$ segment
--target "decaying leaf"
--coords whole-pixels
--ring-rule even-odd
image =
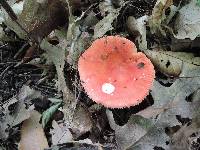
[[[91,117],[90,114],[87,109],[86,109],[82,106],[81,105],[77,105],[76,109],[74,113],[74,115],[72,127],[72,131],[74,132],[73,136],[76,138],[91,130],[93,126],[93,122]]]
[[[67,43],[67,47],[64,48],[68,51],[67,61],[72,67],[77,68],[77,62],[80,55],[82,51],[84,51],[86,47],[87,47],[90,40],[91,40],[91,36],[88,32],[84,32],[85,29],[83,28],[87,28],[83,23],[81,27],[81,23],[84,19],[83,18],[88,10],[82,13],[80,17],[76,17],[72,15],[72,6],[71,4],[75,1],[71,1],[71,3],[68,2],[69,14],[69,22],[67,32],[67,36],[63,38],[64,40],[62,41],[67,41],[64,43]]]
[[[123,126],[119,126],[115,124],[113,117],[112,119],[112,114],[108,114],[108,118],[110,123],[111,128],[115,130],[116,141],[118,145],[121,149],[139,150],[148,149],[154,149],[155,147],[159,147],[165,149],[169,149],[169,145],[165,144],[171,140],[165,132],[165,128],[174,126],[181,125],[181,121],[180,123],[176,116],[180,116],[183,118],[189,118],[191,119],[196,112],[198,112],[200,105],[199,98],[195,98],[191,101],[186,101],[186,97],[200,88],[200,67],[196,66],[191,67],[190,65],[184,65],[182,71],[183,72],[179,75],[187,78],[182,78],[178,79],[169,87],[165,87],[161,85],[155,80],[154,86],[151,93],[155,103],[151,106],[141,111],[136,115],[132,115],[127,124]]]
[[[59,145],[54,145],[51,147],[47,149],[44,150],[59,150],[64,149],[62,150],[66,149],[81,150],[101,150],[104,148],[99,144],[93,144],[91,140],[87,139],[83,140],[75,141],[67,143],[66,143]]]
[[[34,90],[29,87],[24,85],[16,96],[12,98],[6,103],[1,107],[0,112],[2,114],[0,118],[0,139],[5,139],[8,137],[9,131],[8,133],[9,129],[10,128],[16,125],[29,118],[30,117],[30,113],[28,109],[26,109],[26,105],[24,104],[29,104],[31,100],[36,98],[40,98],[42,97],[40,92]],[[11,108],[14,107],[13,109]]]
[[[94,25],[98,23],[99,20],[98,19],[96,15],[92,10],[91,12],[89,12],[88,16],[84,19],[83,26],[93,28]]]
[[[136,114],[140,116],[150,120],[149,121],[153,123],[147,133],[141,137],[139,139],[137,142],[131,144],[128,149],[140,150],[147,149],[154,149],[156,145],[156,147],[160,147],[164,149],[170,146],[164,143],[167,141],[169,142],[169,137],[166,135],[165,130],[166,127],[171,127],[183,124],[177,119],[177,116],[181,116],[183,118],[187,118],[192,119],[194,115],[199,110],[200,104],[199,98],[195,98],[188,102],[186,98],[191,94],[198,90],[200,87],[200,73],[199,58],[197,62],[193,60],[195,58],[193,54],[189,54],[188,56],[184,53],[177,53],[176,57],[180,57],[182,63],[181,72],[178,79],[169,87],[165,87],[156,81],[154,81],[154,85],[150,92],[152,96],[154,101],[153,105]],[[121,127],[125,133],[127,126],[131,128],[130,122],[127,123],[127,124]],[[128,132],[122,135],[127,135],[135,128],[131,129],[129,128]],[[116,134],[116,140],[120,129],[117,129]],[[124,143],[120,142],[127,138],[123,138],[116,143]],[[175,54],[171,53],[170,57],[175,57]],[[158,60],[163,59],[159,54]],[[132,126],[134,126],[134,122],[131,122]],[[130,144],[130,141],[126,143]],[[135,117],[134,115],[130,117]],[[138,131],[140,129],[135,129]],[[112,122],[111,127],[113,126]],[[140,134],[142,135],[142,131]],[[159,137],[159,139],[155,138]],[[159,52],[154,52],[157,53]]]
[[[170,143],[170,148],[173,150],[195,150],[200,148],[199,138],[200,138],[200,124],[199,110],[198,110],[193,117],[191,124],[187,124],[182,126],[172,137]],[[197,95],[200,96],[200,93]]]
[[[163,73],[166,74],[174,76],[178,76],[182,71],[183,66],[184,64],[188,64],[190,66],[200,66],[200,57],[195,57],[193,53],[180,52],[162,51],[153,51],[147,50],[143,52],[151,59],[151,60],[156,68]]]
[[[146,15],[141,17],[137,19],[136,19],[132,16],[128,17],[127,24],[127,28],[128,26],[129,31],[132,35],[136,37],[136,41],[137,41],[139,45],[139,49],[142,50],[146,50],[147,48],[146,32],[146,22],[148,17]]]
[[[165,132],[165,129],[163,128],[161,128],[155,124],[149,131],[149,132],[142,137],[138,142],[130,146],[127,150],[153,150],[158,148],[163,149],[169,149],[169,146],[166,144],[169,140],[169,138]]]
[[[157,33],[159,34],[160,33],[163,35],[165,35],[165,31],[163,30],[162,25],[166,23],[164,22],[166,19],[167,18],[165,14],[165,10],[170,7],[173,3],[173,0],[158,0],[155,5],[153,9],[153,10],[152,14],[149,19],[149,23],[150,29],[152,34]]]
[[[24,121],[21,130],[21,139],[19,145],[19,150],[43,150],[45,148],[49,148],[48,143],[43,130],[42,126],[39,122],[41,116],[38,112],[34,111],[33,111],[30,118]]]
[[[52,124],[53,129],[51,129],[52,139],[52,144],[55,145],[66,143],[73,141],[73,138],[71,133],[69,129],[67,128],[69,127],[64,126],[64,124],[63,123],[59,124],[55,121],[53,121]]]
[[[8,139],[10,128],[23,122],[21,132],[20,150],[33,149],[46,149],[50,150],[63,149],[103,149],[101,145],[93,143],[89,138],[82,141],[72,141],[75,139],[84,138],[89,134],[92,140],[111,144],[114,148],[117,144],[119,150],[163,150],[178,149],[182,144],[181,150],[189,148],[200,136],[199,127],[199,122],[195,122],[194,114],[199,111],[200,103],[199,99],[200,79],[200,57],[196,57],[195,53],[160,51],[155,50],[151,51],[147,50],[147,39],[151,34],[158,35],[166,35],[166,29],[170,28],[169,24],[172,18],[176,19],[174,32],[178,33],[172,38],[183,39],[188,38],[189,42],[199,36],[200,8],[197,4],[200,0],[191,0],[191,2],[180,9],[177,18],[173,18],[179,7],[173,6],[173,0],[158,0],[150,17],[145,15],[137,19],[134,17],[142,15],[137,14],[138,10],[143,8],[132,4],[132,1],[126,1],[120,0],[119,6],[115,4],[119,2],[118,0],[89,0],[85,1],[79,0],[35,0],[37,1],[26,0],[20,1],[20,11],[24,2],[24,9],[18,20],[21,25],[28,31],[30,36],[40,43],[40,48],[45,51],[47,62],[55,65],[57,75],[54,80],[58,85],[58,94],[63,96],[63,101],[55,98],[48,98],[53,103],[42,115],[42,124],[39,123],[41,115],[34,111],[32,114],[26,107],[32,105],[31,100],[42,97],[40,92],[34,90],[27,86],[23,86],[18,94],[0,107],[0,141]],[[65,61],[76,69],[78,59],[80,55],[88,46],[92,40],[103,36],[112,29],[117,35],[119,32],[114,30],[114,25],[116,18],[118,23],[123,19],[127,20],[127,26],[129,30],[129,37],[136,38],[138,42],[140,50],[145,50],[144,52],[152,61],[156,69],[167,75],[175,77],[173,83],[170,87],[166,87],[155,81],[151,91],[153,105],[131,116],[127,123],[122,126],[116,124],[111,111],[107,110],[107,115],[110,126],[109,128],[105,113],[101,118],[96,114],[102,110],[96,109],[88,111],[89,106],[77,105],[77,93],[72,93],[67,85],[66,80],[67,76],[64,75],[64,71]],[[51,136],[48,140],[53,146],[49,148],[42,126],[44,127],[58,109],[63,112],[65,117],[63,121],[52,121],[52,128],[50,132]],[[20,38],[27,39],[27,35],[17,25],[7,18],[5,22],[8,26],[18,34]],[[173,127],[176,126],[181,127],[175,134],[170,136],[165,132],[166,127]],[[190,120],[192,124],[184,125],[176,116]],[[149,19],[149,25],[151,32],[146,37],[146,20]],[[72,11],[75,4],[78,11]],[[118,26],[120,32],[125,30]],[[137,108],[144,105],[142,104],[133,108]],[[81,9],[84,2],[85,9]],[[190,135],[197,134],[195,138]],[[70,86],[77,88],[75,84]],[[2,19],[0,10],[0,21]],[[99,21],[99,17],[104,17]],[[87,96],[82,96],[83,100]],[[65,103],[62,108],[61,103]],[[96,6],[100,9],[95,10]],[[136,12],[131,10],[138,9]],[[3,32],[5,28],[0,29]],[[158,75],[156,79],[160,80]],[[13,5],[14,0],[11,0]],[[135,7],[131,9],[128,7]],[[126,3],[127,7],[124,7]]]
[[[67,62],[71,65],[72,65],[73,68],[77,68],[77,65],[78,59],[83,51],[87,48],[91,41],[92,35],[87,32],[80,31],[79,26],[77,26],[76,29],[77,32],[74,35],[72,39],[69,40],[71,40],[70,47],[68,45],[67,50],[68,51]]]
[[[114,8],[111,0],[105,0],[99,3],[99,8],[102,15],[102,16],[106,17],[105,16],[107,12],[112,12]]]
[[[197,1],[195,0],[191,0],[189,4],[186,5],[179,10],[179,14],[177,18],[176,17],[175,28],[175,32],[178,34],[175,34],[175,36],[177,39],[181,39],[190,38],[192,40],[193,40],[198,36],[200,35],[200,15],[199,17],[200,11],[200,6],[197,5]]]
[[[182,73],[178,76],[183,78],[179,78],[169,87],[165,87],[161,85],[156,81],[155,80],[154,85],[151,93],[154,100],[154,104],[146,109],[138,113],[140,115],[147,118],[156,118],[160,125],[165,126],[174,126],[182,124],[176,119],[177,114],[183,118],[192,118],[195,112],[199,109],[200,105],[200,104],[199,100],[194,101],[190,102],[186,101],[186,97],[187,97],[198,89],[200,88],[200,67],[198,66],[193,66],[186,64],[184,64],[183,66]]]
[[[153,149],[154,149],[155,146],[158,146],[163,148],[167,148],[166,141],[169,140],[169,137],[165,134],[164,129],[160,128],[156,126],[155,122],[150,119],[147,119],[137,115],[132,115],[129,120],[128,123],[122,126],[118,126],[115,122],[112,115],[112,112],[107,110],[107,114],[110,125],[113,130],[115,130],[116,141],[119,149],[121,150],[128,149],[132,150],[132,149],[136,150]]]
[[[64,75],[63,68],[64,70],[65,58],[65,50],[56,46],[52,45],[45,40],[43,40],[40,46],[41,46],[41,48],[45,50],[48,56],[48,59],[53,62],[56,68],[57,73],[58,77],[59,91],[62,91],[63,95],[64,107],[64,113],[66,121],[70,124],[71,124],[73,116],[74,109],[76,105],[76,100],[74,96],[68,87],[67,87]]]
[[[200,0],[197,0],[197,5],[200,6]]]
[[[105,36],[105,33],[113,29],[113,28],[112,24],[115,19],[116,19],[119,14],[119,11],[122,9],[120,8],[116,9],[112,9],[114,10],[111,12],[96,24],[94,28],[94,34],[93,38],[95,39],[103,36],[104,34]]]

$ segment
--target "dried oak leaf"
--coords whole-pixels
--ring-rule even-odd
[[[28,109],[26,109],[26,105],[24,104],[29,104],[31,100],[36,98],[40,98],[42,97],[40,92],[34,90],[29,87],[24,85],[21,89],[18,94],[6,102],[0,109],[1,116],[0,117],[0,139],[5,139],[8,137],[9,133],[9,129],[27,119],[30,117],[30,113]]]

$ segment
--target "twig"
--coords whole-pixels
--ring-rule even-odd
[[[14,65],[11,65],[7,67],[0,75],[0,80],[3,76],[3,75]]]
[[[14,56],[14,59],[16,59],[25,49],[29,44],[30,43],[27,43],[23,44],[23,45]]]

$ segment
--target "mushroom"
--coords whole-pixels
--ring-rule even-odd
[[[78,64],[78,69],[82,85],[90,98],[94,101],[103,105],[110,108],[121,108],[133,106],[139,104],[148,94],[153,82],[155,75],[154,67],[151,62],[142,52],[138,52],[134,43],[127,39],[119,36],[108,36],[95,40],[89,48],[83,53],[79,59]]]

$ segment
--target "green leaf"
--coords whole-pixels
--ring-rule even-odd
[[[200,6],[200,0],[197,0],[197,5]]]
[[[58,103],[50,107],[50,108],[43,112],[42,117],[42,124],[44,128],[48,122],[51,118],[52,116],[57,110],[61,104],[61,103],[62,102]]]

